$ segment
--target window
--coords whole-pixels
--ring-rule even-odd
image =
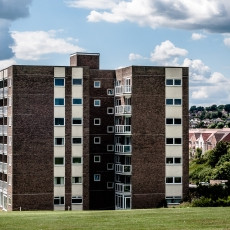
[[[72,100],[72,104],[75,105],[82,105],[82,99],[80,98],[73,98]]]
[[[63,78],[55,78],[54,81],[54,85],[57,86],[64,86],[65,84],[65,79]]]
[[[94,102],[94,106],[101,106],[101,100],[97,99],[95,99]]]
[[[107,145],[107,151],[114,151],[114,145]]]
[[[173,164],[173,158],[168,158],[170,157],[166,158],[166,164]]]
[[[82,164],[82,157],[72,157],[72,164]]]
[[[181,157],[166,157],[166,164],[171,164],[169,165],[174,164],[181,164]]]
[[[114,164],[112,163],[107,163],[107,170],[113,170],[114,168]]]
[[[63,146],[64,144],[64,138],[60,137],[56,137],[58,138],[55,138],[55,146]]]
[[[72,84],[75,85],[82,85],[82,79],[72,79]]]
[[[54,197],[54,205],[64,205],[64,197]]]
[[[166,202],[169,204],[180,204],[182,200],[181,196],[173,196],[171,197],[166,197]]]
[[[94,144],[100,144],[101,142],[101,137],[94,137]]]
[[[72,177],[72,184],[81,184],[82,182],[82,177]]]
[[[101,179],[101,175],[99,174],[94,174],[94,181],[100,181]]]
[[[180,177],[166,177],[166,184],[181,184],[182,180],[182,178]]]
[[[100,125],[101,123],[101,119],[99,118],[94,118],[94,125]]]
[[[72,204],[82,204],[82,196],[73,196],[72,199]]]
[[[169,86],[181,86],[182,84],[181,79],[166,79],[166,85]]]
[[[65,119],[63,118],[55,118],[55,126],[64,126],[65,124]]]
[[[114,89],[107,89],[107,95],[114,95]]]
[[[54,184],[57,185],[64,185],[64,177],[55,177],[54,180]]]
[[[64,165],[64,157],[55,157],[54,161],[55,165]]]
[[[94,163],[100,163],[101,161],[101,156],[97,155],[95,155],[94,158]]]
[[[72,138],[72,144],[82,144],[82,138],[80,137],[74,137],[76,138]]]
[[[166,99],[166,105],[181,105],[182,104],[182,100],[180,99]]]
[[[99,81],[94,81],[94,88],[100,88],[101,86],[101,82]]]
[[[166,138],[166,144],[169,145],[181,145],[182,143],[182,138]]]
[[[114,187],[114,183],[112,182],[107,182],[107,189],[113,189]]]
[[[114,126],[107,126],[107,133],[114,133]]]
[[[114,114],[114,108],[112,107],[108,107],[107,110],[107,114]]]
[[[182,119],[180,118],[166,118],[166,124],[169,125],[181,125],[182,123]]]
[[[55,106],[61,106],[65,105],[65,103],[64,98],[55,98]]]
[[[82,118],[72,118],[72,124],[75,125],[82,125]]]

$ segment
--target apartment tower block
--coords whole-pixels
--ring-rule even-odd
[[[165,201],[169,204],[178,204],[188,193],[188,163],[189,159],[188,148],[188,67],[180,67],[132,66],[115,70],[99,70],[100,54],[76,53],[70,56],[70,66],[38,66],[14,65],[0,71],[0,210],[102,210],[152,208],[162,206]]]

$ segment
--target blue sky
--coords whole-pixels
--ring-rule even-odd
[[[230,104],[230,1],[224,0],[119,0],[0,0],[0,70],[14,64],[45,65],[69,65],[69,54],[76,52],[91,52],[100,53],[100,69],[113,69],[133,65],[148,65],[159,66],[163,65],[176,66],[188,66],[190,70],[190,105]]]

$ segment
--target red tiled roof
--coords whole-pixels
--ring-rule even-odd
[[[213,134],[211,133],[202,133],[203,140],[206,141],[210,136],[211,135]]]
[[[224,139],[221,139],[221,141],[230,142],[230,133],[227,134],[227,135],[222,138]]]
[[[223,138],[226,133],[218,133],[218,132],[214,134],[215,136],[216,141],[218,142]]]

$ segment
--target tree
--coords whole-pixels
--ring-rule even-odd
[[[229,113],[230,111],[230,104],[226,104],[224,107],[224,110]]]
[[[222,122],[218,122],[217,126],[216,127],[216,128],[221,129],[224,127],[224,123]]]
[[[222,111],[224,109],[224,105],[220,105],[217,107],[219,111]]]
[[[191,114],[192,113],[196,111],[197,107],[196,109],[196,106],[191,106],[190,109]]]
[[[210,108],[211,111],[217,111],[217,105],[215,104],[213,104]]]

